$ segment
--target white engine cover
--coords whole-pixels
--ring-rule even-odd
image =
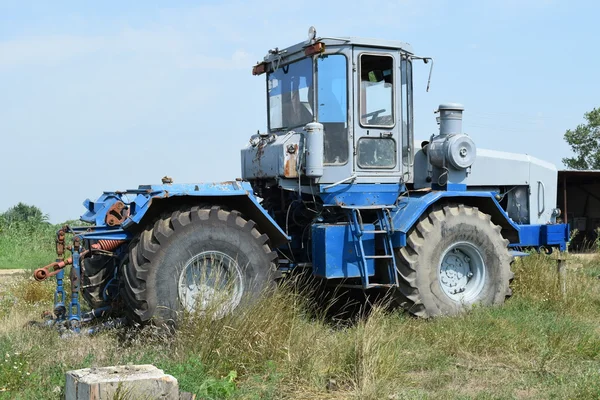
[[[545,224],[551,222],[557,199],[557,187],[558,171],[554,165],[525,154],[510,153],[484,149],[477,149],[477,155],[467,179],[463,182],[467,184],[468,190],[476,190],[486,188],[492,188],[500,186],[529,186],[529,220],[531,224]],[[414,185],[416,189],[430,187],[430,183],[426,181],[427,175],[427,157],[421,149],[415,154],[414,167]],[[420,148],[420,141],[415,143],[415,148]]]

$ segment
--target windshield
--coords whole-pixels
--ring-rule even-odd
[[[275,130],[285,128],[292,128],[304,125],[313,121],[313,62],[312,58],[306,58],[296,62],[280,67],[275,71],[269,74],[267,82],[269,113],[269,126],[271,130]]]

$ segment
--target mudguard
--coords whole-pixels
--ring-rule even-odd
[[[460,191],[428,191],[421,193],[413,193],[409,196],[401,198],[397,203],[397,207],[391,210],[395,244],[402,246],[406,245],[406,237],[408,233],[422,215],[426,213],[430,206],[442,202],[448,202],[476,207],[481,211],[491,216],[493,222],[501,227],[503,236],[509,240],[511,247],[530,247],[553,246],[565,250],[569,235],[569,226],[565,224],[531,225],[524,225],[516,224],[507,214],[496,200],[492,192]]]
[[[261,231],[269,236],[271,243],[275,247],[287,242],[289,238],[260,204],[249,183],[241,181],[231,181],[227,182],[188,184],[142,185],[137,189],[120,192],[105,192],[95,201],[85,200],[84,205],[88,210],[80,219],[100,227],[114,227],[113,232],[120,231],[130,231],[144,225],[149,215],[158,215],[162,212],[170,209],[175,204],[192,204],[224,205],[237,210],[256,223]],[[119,214],[117,202],[121,202],[129,208],[125,213]],[[107,230],[105,234],[111,235]]]

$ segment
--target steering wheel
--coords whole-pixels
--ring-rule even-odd
[[[381,109],[374,111],[363,115],[362,114],[361,119],[365,119],[371,117],[375,118],[376,117],[381,113],[386,111],[386,109]]]

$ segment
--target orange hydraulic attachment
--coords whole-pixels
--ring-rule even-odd
[[[39,281],[43,281],[49,277],[56,275],[60,270],[73,263],[72,256],[63,261],[55,262],[41,268],[34,270],[34,278]],[[94,250],[113,251],[126,241],[121,240],[100,240],[91,246],[93,252]],[[80,255],[80,261],[89,254],[90,250],[85,250]]]
[[[71,256],[69,258],[63,261],[58,262],[54,262],[48,265],[38,269],[34,270],[34,278],[38,281],[42,281],[50,277],[55,275],[67,265],[71,265],[73,261]]]

